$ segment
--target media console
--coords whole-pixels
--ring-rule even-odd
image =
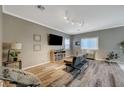
[[[66,56],[66,51],[61,49],[62,50],[51,50],[50,53],[50,58],[51,62],[58,62],[63,61],[63,60]]]

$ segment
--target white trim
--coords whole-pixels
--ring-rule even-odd
[[[57,28],[49,26],[50,25],[43,24],[30,19],[26,18],[23,17],[10,12],[6,11],[5,6],[3,6],[3,10],[2,10],[4,14],[7,14],[21,19],[34,23],[48,28],[54,30],[65,33],[65,34],[69,34]]]
[[[43,62],[45,63],[41,63],[36,65],[30,66],[23,68],[21,69],[24,70],[35,67],[41,65],[43,65],[51,62]]]
[[[98,31],[110,29],[121,27],[123,27],[124,25],[121,25],[113,26],[105,28],[92,30],[88,30],[84,32],[73,33],[69,33],[63,30],[50,26],[49,26],[45,24],[40,23],[33,20],[29,19],[23,17],[10,12],[6,11],[7,10],[3,8],[5,8],[5,5],[2,5],[2,12],[6,14],[11,15],[24,20],[37,24],[51,29],[61,32],[67,34],[72,35],[76,35],[85,33],[90,32]],[[37,5],[37,4],[36,3],[36,5]]]
[[[101,61],[105,61],[107,59],[103,59],[95,58],[95,60]]]

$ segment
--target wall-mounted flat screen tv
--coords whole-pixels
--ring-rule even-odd
[[[51,45],[62,45],[63,39],[63,37],[61,36],[56,35],[52,34],[49,34],[48,39],[48,44]]]

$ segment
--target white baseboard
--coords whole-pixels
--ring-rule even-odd
[[[96,58],[95,60],[101,61],[105,61],[105,59],[100,59]]]
[[[41,63],[36,65],[30,66],[23,68],[21,69],[24,70],[35,67],[41,65],[49,63],[50,62],[43,62],[45,63]]]

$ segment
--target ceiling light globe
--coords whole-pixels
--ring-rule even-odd
[[[82,24],[79,24],[79,26],[82,26]]]
[[[65,15],[64,19],[67,20],[67,17]]]

